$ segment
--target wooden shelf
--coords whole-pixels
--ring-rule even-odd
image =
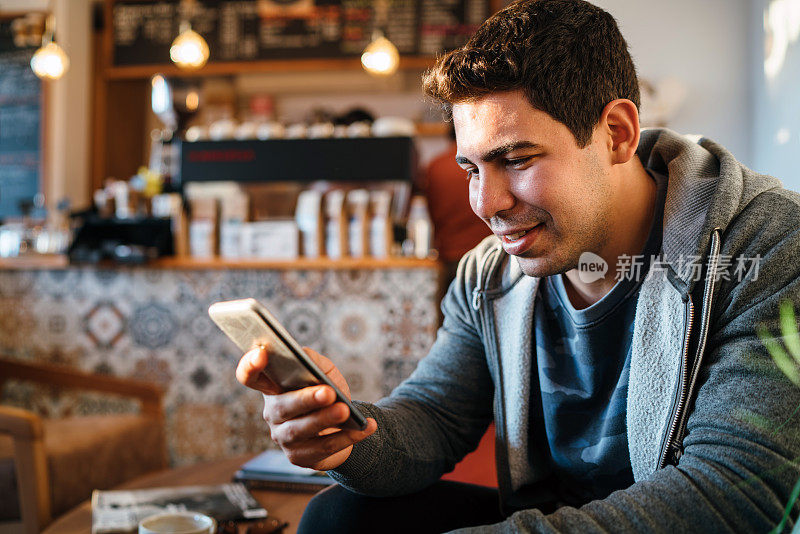
[[[0,258],[0,270],[16,270],[39,269],[63,269],[69,266],[69,262],[67,256],[58,254],[25,254],[27,255],[5,258]]]
[[[300,258],[288,260],[250,259],[233,260],[218,258],[209,259],[181,258],[162,258],[150,263],[148,267],[167,269],[203,270],[210,269],[256,269],[279,270],[318,270],[341,269],[374,269],[441,268],[441,263],[437,260],[399,257],[387,258],[344,258],[340,259],[320,258]]]
[[[158,73],[172,77],[198,77],[277,72],[297,72],[351,70],[357,71],[362,69],[360,58],[342,58],[337,59],[272,60],[261,61],[215,62],[209,63],[199,69],[192,70],[182,69],[170,63],[145,65],[125,66],[110,66],[104,69],[104,77],[108,80],[146,79]],[[433,65],[434,57],[422,56],[420,57],[401,57],[399,69],[403,70],[424,69]]]
[[[231,260],[220,258],[205,259],[172,257],[159,259],[137,267],[156,269],[189,270],[255,269],[268,270],[331,270],[374,269],[408,269],[412,268],[431,269],[442,269],[442,264],[437,260],[399,257],[385,258],[345,258],[341,259],[319,258],[300,258],[288,260],[272,259],[249,259]],[[74,267],[94,267],[104,269],[125,269],[133,266],[105,262],[97,265],[87,264],[71,265],[65,255],[31,255],[12,258],[0,258],[0,270],[35,270],[62,269]]]

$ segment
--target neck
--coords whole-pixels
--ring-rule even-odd
[[[615,182],[616,208],[610,215],[608,241],[600,250],[595,252],[608,264],[608,270],[603,278],[591,283],[585,283],[580,280],[577,269],[573,269],[565,273],[565,285],[569,298],[576,309],[586,308],[597,302],[610,292],[616,282],[616,272],[619,259],[622,255],[633,256],[641,254],[649,235],[654,215],[657,185],[644,168],[637,156],[622,166]]]

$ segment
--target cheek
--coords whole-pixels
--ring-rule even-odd
[[[478,182],[475,180],[470,180],[468,184],[469,202],[471,208],[473,212],[477,214],[477,210],[476,210],[478,198],[479,190]]]
[[[522,203],[533,206],[548,211],[557,205],[555,201],[559,195],[559,185],[554,176],[548,173],[543,169],[537,169],[532,171],[531,170],[519,175],[518,179],[511,180],[511,187],[509,192]]]

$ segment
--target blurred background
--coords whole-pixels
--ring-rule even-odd
[[[489,233],[469,209],[464,172],[455,165],[452,132],[437,106],[423,97],[419,79],[437,55],[459,46],[504,2],[489,0],[0,0],[0,360],[45,368],[1,383],[0,407],[20,407],[54,421],[73,416],[112,415],[132,410],[128,403],[101,396],[53,390],[51,367],[116,379],[104,393],[134,382],[155,417],[149,421],[153,443],[163,443],[165,465],[175,466],[257,452],[271,446],[260,417],[261,397],[237,384],[232,371],[241,353],[212,324],[205,311],[214,301],[254,296],[266,305],[301,342],[332,358],[346,377],[355,398],[374,402],[408,376],[433,342],[440,320],[439,303],[460,257]],[[788,189],[800,190],[800,0],[598,0],[618,21],[636,63],[642,86],[642,124],[707,136],[728,148],[744,165],[780,178]],[[127,472],[112,480],[90,482],[83,493],[62,487],[72,498],[53,510],[54,517],[87,497],[95,487],[112,487],[137,473]],[[118,447],[137,440],[87,433],[97,447]],[[83,447],[87,471],[100,472],[93,449]],[[72,467],[71,450],[62,446],[62,462]],[[141,382],[162,391],[157,400]],[[126,465],[155,468],[133,460]]]

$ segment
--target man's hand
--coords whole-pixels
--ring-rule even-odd
[[[236,371],[237,380],[244,385],[263,394],[265,403],[263,416],[269,426],[272,439],[281,447],[290,461],[296,465],[325,471],[336,468],[348,458],[352,450],[352,445],[366,438],[376,430],[377,424],[373,418],[369,418],[367,427],[364,431],[342,430],[336,427],[348,419],[350,412],[346,404],[337,401],[333,389],[326,385],[312,386],[295,391],[285,392],[263,373],[268,361],[268,348],[262,347],[250,351],[242,357]],[[350,395],[349,387],[341,374],[329,359],[304,346],[305,352],[349,399]]]

